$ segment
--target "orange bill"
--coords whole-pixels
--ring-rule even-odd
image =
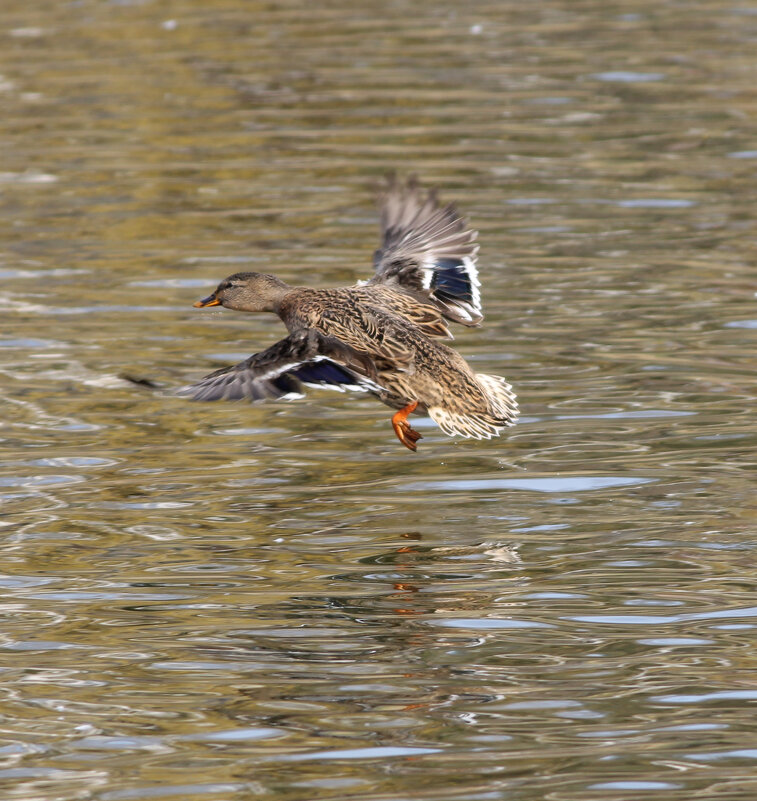
[[[213,294],[203,299],[196,301],[192,306],[199,308],[211,306],[220,305],[221,303],[219,299]]]

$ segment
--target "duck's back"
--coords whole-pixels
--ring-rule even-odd
[[[361,286],[320,290],[298,287],[289,292],[281,305],[279,313],[290,331],[305,328],[312,328],[342,341],[359,352],[377,359],[396,360],[397,366],[401,368],[414,361],[416,354],[425,349],[425,344],[431,342],[420,325],[415,322],[411,318]],[[433,315],[433,321],[439,319],[434,310],[429,307]]]

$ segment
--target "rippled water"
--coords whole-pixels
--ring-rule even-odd
[[[0,221],[0,340],[2,552],[0,767],[1,797],[26,801],[189,799],[529,801],[751,799],[757,794],[755,734],[755,328],[755,8],[717,2],[325,2],[22,2],[7,0],[0,11]],[[171,397],[170,390],[273,342],[283,331],[277,320],[190,307],[225,275],[240,269],[269,269],[289,280],[325,287],[365,277],[376,240],[375,185],[390,170],[416,174],[462,206],[481,233],[486,325],[457,335],[456,345],[482,371],[506,374],[519,392],[524,418],[506,438],[491,442],[451,441],[423,418],[420,452],[409,454],[392,437],[388,409],[368,398],[317,397],[284,406],[202,405]],[[158,392],[123,377],[155,381]]]

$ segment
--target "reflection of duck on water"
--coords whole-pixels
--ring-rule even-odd
[[[358,561],[367,567],[366,573],[353,571],[329,577],[334,582],[360,582],[364,590],[366,581],[380,589],[374,594],[366,592],[358,596],[342,595],[329,599],[329,605],[338,608],[348,607],[355,614],[372,614],[389,611],[402,617],[435,616],[441,619],[448,617],[472,617],[484,607],[490,606],[495,595],[501,594],[506,586],[521,586],[524,577],[521,572],[522,560],[516,543],[488,542],[456,546],[424,545],[421,533],[408,532],[400,536],[409,542],[403,546],[362,558]],[[472,579],[475,583],[475,590],[467,583]],[[491,587],[491,593],[487,593],[486,586]]]
[[[391,420],[399,441],[414,452],[419,435],[406,420],[410,412],[427,412],[446,434],[480,439],[493,437],[515,422],[519,410],[510,386],[502,377],[476,373],[457,352],[439,342],[437,338],[451,336],[445,320],[476,327],[482,320],[476,262],[477,251],[476,236],[452,205],[440,206],[433,191],[424,194],[413,180],[404,185],[391,181],[382,202],[382,245],[374,257],[375,274],[368,282],[347,288],[319,289],[290,286],[274,276],[250,272],[234,274],[222,281],[210,296],[194,304],[199,307],[219,305],[242,311],[278,313],[290,332],[288,337],[234,366],[212,373],[181,392],[196,400],[291,399],[302,397],[303,386],[370,392],[397,411]]]

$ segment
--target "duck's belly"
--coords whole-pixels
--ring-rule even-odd
[[[386,371],[378,371],[378,382],[385,390],[375,394],[384,403],[392,408],[401,409],[413,402],[417,403],[416,412],[424,413],[432,406],[445,405],[445,399],[446,391],[444,383],[439,381],[437,376],[425,370],[413,370],[408,372]]]
[[[486,409],[487,405],[480,386],[476,380],[474,373],[461,355],[442,344],[426,340],[422,357],[406,371],[385,369],[378,370],[378,383],[384,388],[384,392],[376,393],[381,401],[392,408],[401,409],[413,402],[417,402],[417,412],[424,412],[433,407],[452,407],[474,411]]]
[[[405,396],[388,391],[381,393],[375,393],[378,398],[385,404],[391,408],[396,409],[401,409],[413,402],[417,402],[416,412],[426,412],[427,408],[426,404],[418,398]]]

